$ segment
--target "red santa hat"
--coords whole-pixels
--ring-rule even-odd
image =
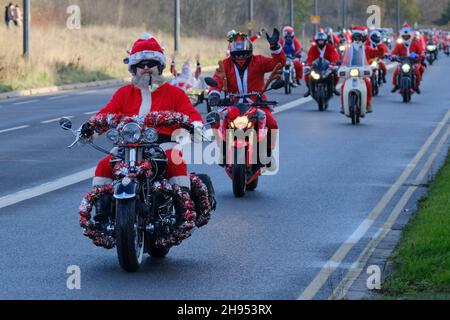
[[[129,56],[123,61],[130,66],[129,67],[133,66],[144,60],[158,60],[164,68],[166,64],[166,60],[163,49],[157,41],[152,35],[147,33],[143,33],[140,38],[134,44]]]
[[[403,28],[411,28],[409,24],[408,25],[407,21],[405,21],[402,27]]]
[[[352,26],[352,31],[351,29],[352,34],[356,34],[367,35],[368,31],[368,28],[363,26]]]

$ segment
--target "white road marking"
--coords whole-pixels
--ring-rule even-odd
[[[67,97],[69,97],[69,95],[61,95],[57,96],[48,98],[48,100],[56,100],[61,99]]]
[[[11,194],[0,198],[0,209],[35,197],[66,187],[88,179],[92,178],[95,168],[91,168],[74,174],[34,187]]]
[[[11,104],[15,105],[21,105],[34,103],[40,101],[35,99],[34,100],[30,100],[21,102],[17,102]]]
[[[390,188],[370,213],[368,217],[363,221],[357,229],[338,249],[330,259],[319,272],[308,286],[298,298],[298,300],[311,300],[318,292],[328,280],[332,273],[337,269],[336,264],[340,264],[354,246],[367,232],[397,192],[409,177],[417,166],[420,161],[431,146],[450,118],[450,109],[427,140],[410,163],[405,169],[398,179]],[[335,265],[330,267],[331,264]]]
[[[83,113],[86,115],[90,115],[95,114],[99,111],[92,111],[91,112],[87,112]]]
[[[351,268],[333,292],[329,299],[344,299],[348,291],[364,269],[373,253],[380,243],[390,231],[410,199],[414,193],[418,188],[417,186],[424,182],[427,174],[430,170],[432,165],[444,147],[446,142],[450,135],[450,126],[448,126],[447,130],[432,153],[422,169],[419,173],[413,185],[406,190],[398,203],[391,213],[386,222],[378,231],[371,241],[366,246],[357,259],[353,268]]]
[[[272,113],[275,114],[280,113],[291,109],[301,105],[309,102],[313,100],[311,97],[307,97],[309,98],[304,98],[298,99],[280,106],[275,108],[275,111]]]
[[[46,124],[55,122],[59,121],[62,117],[60,117],[58,118],[52,119],[44,121],[41,121],[42,124]],[[73,116],[65,116],[65,118],[71,119],[75,117]]]
[[[7,129],[1,130],[0,129],[0,133],[3,133],[17,130],[27,128],[30,126],[28,125],[22,125],[24,126],[20,126]]]

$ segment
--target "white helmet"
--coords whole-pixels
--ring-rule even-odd
[[[400,36],[403,41],[407,47],[408,46],[411,44],[411,43],[413,39],[413,30],[409,27],[405,27],[407,28],[403,28],[400,32]]]

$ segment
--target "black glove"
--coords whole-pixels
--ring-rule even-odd
[[[220,96],[217,94],[211,94],[208,98],[208,104],[211,106],[218,106],[220,102]]]
[[[81,128],[81,132],[80,132],[82,137],[87,139],[91,138],[94,134],[95,133],[94,128],[89,122],[85,122],[82,126]]]
[[[271,37],[268,36],[270,35],[266,32],[267,41],[268,41],[270,45],[270,49],[274,51],[278,50],[280,47],[279,41],[280,37],[280,33],[278,29],[274,28],[273,31],[273,33]]]

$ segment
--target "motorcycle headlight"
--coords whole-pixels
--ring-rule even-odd
[[[359,77],[360,73],[359,69],[351,69],[349,74],[350,74],[351,77]]]
[[[409,73],[411,69],[411,66],[407,64],[403,64],[401,68],[404,73]]]
[[[118,142],[119,142],[120,136],[118,130],[114,129],[110,129],[106,134],[107,138],[115,144]]]
[[[242,117],[237,117],[232,123],[234,128],[239,129],[247,129],[249,126],[250,122],[248,117],[246,116],[240,116]]]
[[[435,51],[436,50],[436,46],[434,45],[428,45],[427,48],[428,51]]]
[[[321,78],[320,74],[319,74],[314,71],[311,72],[311,77],[315,80],[319,80]]]
[[[157,141],[159,137],[158,131],[152,128],[147,128],[149,129],[144,130],[143,136],[144,136],[145,141],[149,143],[153,143]]]
[[[398,44],[403,44],[404,41],[402,40],[404,39],[398,38],[397,41]]]
[[[127,124],[123,127],[121,135],[125,143],[137,143],[141,137],[142,133],[141,127],[137,124],[132,122]]]
[[[342,45],[339,47],[340,52],[341,51],[342,52],[346,50],[346,46]]]
[[[378,62],[374,61],[371,63],[371,66],[374,68],[378,68],[379,66]]]

